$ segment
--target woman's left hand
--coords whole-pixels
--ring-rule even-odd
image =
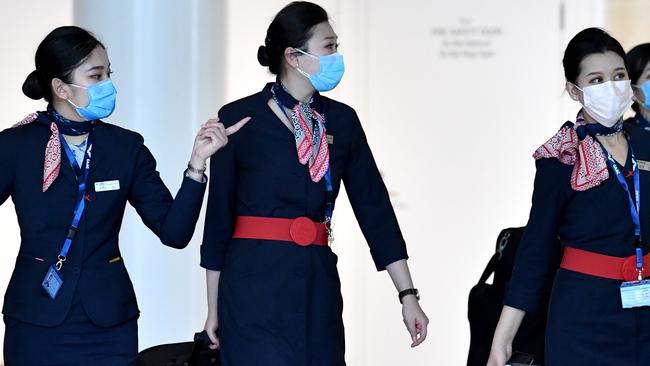
[[[402,311],[404,322],[411,336],[412,342],[411,347],[416,347],[422,343],[426,339],[429,320],[421,308],[418,301],[415,296],[410,295],[404,297]]]
[[[236,132],[246,124],[250,119],[250,117],[246,117],[230,127],[227,128],[220,122],[218,118],[208,120],[201,128],[196,137],[193,148],[190,163],[194,168],[201,169],[206,163],[207,159],[228,143],[228,137]]]

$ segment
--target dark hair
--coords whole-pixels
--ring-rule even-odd
[[[565,51],[563,61],[564,72],[566,80],[575,84],[577,78],[580,73],[580,65],[583,59],[591,54],[602,53],[609,51],[614,52],[620,56],[626,64],[627,69],[626,56],[624,50],[619,42],[605,31],[599,28],[587,28],[575,35],[568,44]]]
[[[259,47],[257,56],[259,63],[263,66],[268,66],[271,73],[280,75],[282,71],[282,62],[286,47],[302,48],[312,35],[314,26],[323,22],[327,22],[329,18],[327,12],[320,6],[309,2],[299,1],[293,2],[286,6],[277,14],[268,28],[265,40],[265,45]]]
[[[627,54],[627,59],[629,74],[631,81],[633,85],[637,84],[644,70],[650,61],[650,43],[645,43],[632,48]],[[639,112],[639,104],[635,101],[632,107],[634,111]]]
[[[71,82],[70,77],[74,69],[80,65],[97,46],[105,47],[91,33],[79,27],[73,26],[63,26],[55,29],[47,35],[39,45],[35,55],[35,63],[36,69],[28,75],[22,87],[23,93],[30,98],[36,100],[44,98],[48,101],[52,100],[51,82],[53,78],[58,78],[67,83]]]

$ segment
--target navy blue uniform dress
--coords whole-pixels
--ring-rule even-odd
[[[266,104],[272,97],[269,84],[261,92],[224,106],[218,114],[227,127],[247,115],[253,119],[236,134],[231,136],[229,144],[213,156],[211,162],[211,178],[203,244],[201,250],[201,265],[207,269],[221,271],[218,300],[219,333],[223,364],[229,366],[287,366],[344,365],[344,330],[342,320],[342,303],[336,256],[327,245],[302,247],[290,242],[242,239],[231,239],[237,215],[285,218],[307,217],[321,223],[325,217],[326,191],[324,179],[317,183],[311,181],[308,169],[298,161],[294,135]],[[355,111],[347,105],[322,97],[326,105],[327,134],[333,136],[329,146],[333,187],[336,195],[343,182],[378,271],[396,261],[407,258],[406,247],[385,187]]]
[[[619,257],[628,257],[635,254],[636,242],[628,196],[608,164],[609,178],[596,187],[581,192],[571,189],[570,180],[573,166],[564,164],[554,158],[538,159],[530,216],[526,230],[520,243],[513,275],[505,301],[506,305],[529,312],[547,310],[538,308],[543,291],[555,275],[548,313],[545,359],[547,366],[587,365],[592,366],[630,365],[643,366],[650,365],[650,307],[623,309],[619,289],[621,281],[592,276],[549,266],[552,246],[558,236],[563,246]],[[650,161],[650,133],[626,122],[624,129],[637,160]],[[640,170],[641,211],[640,216],[642,237],[650,238],[650,171]],[[627,175],[632,170],[631,155],[628,151],[626,164],[618,168]],[[635,192],[631,175],[626,179],[630,192]],[[648,243],[643,243],[644,255],[649,251]]]
[[[0,204],[11,198],[15,206],[21,235],[21,244],[13,273],[5,295],[3,311],[5,324],[4,361],[7,366],[54,365],[103,365],[118,366],[131,364],[137,353],[137,320],[139,312],[133,287],[120,254],[118,239],[126,202],[133,206],[146,224],[166,245],[178,248],[186,246],[192,236],[199,213],[206,185],[185,178],[175,200],[162,182],[156,169],[156,162],[139,134],[99,121],[94,128],[94,139],[86,203],[77,233],[62,269],[63,285],[55,299],[51,299],[40,285],[48,269],[55,262],[72,221],[78,187],[74,171],[64,152],[59,176],[46,192],[42,192],[44,157],[45,147],[51,135],[48,116],[42,112],[35,123],[0,131]],[[96,192],[94,182],[119,181],[119,189]]]

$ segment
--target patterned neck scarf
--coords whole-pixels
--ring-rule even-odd
[[[594,124],[586,124],[583,117],[583,112],[579,111],[575,125],[571,122],[566,122],[554,136],[536,150],[533,156],[535,160],[543,158],[555,158],[565,164],[573,166],[571,181],[571,188],[577,191],[584,191],[597,186],[610,177],[607,167],[607,159],[600,145],[594,136],[616,133],[620,132],[621,126],[614,126],[610,131],[605,131]]]
[[[610,128],[605,126],[598,123],[587,124],[584,120],[584,118],[580,112],[577,118],[577,125],[576,131],[578,135],[579,140],[583,140],[587,135],[594,137],[599,136],[611,136],[621,132],[623,128],[622,120],[619,120],[615,125]]]
[[[69,120],[62,116],[49,105],[46,112],[34,112],[12,127],[16,127],[36,122],[43,124],[49,127],[51,134],[45,149],[45,155],[43,173],[42,192],[46,192],[59,176],[61,164],[61,157],[62,153],[61,146],[60,134],[72,136],[80,136],[91,132],[97,121],[83,122],[77,122]]]
[[[323,111],[323,101],[319,94],[315,94],[308,103],[303,103],[293,98],[279,80],[271,87],[271,92],[275,101],[281,108],[284,114],[284,107],[291,109],[291,116],[288,116],[293,126],[296,146],[299,162],[304,165],[308,164],[311,180],[318,183],[325,175],[329,168],[329,155],[326,131],[326,124],[325,115]]]

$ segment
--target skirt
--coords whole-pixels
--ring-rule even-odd
[[[27,323],[5,316],[4,360],[5,366],[79,366],[83,365],[102,366],[129,366],[134,365],[138,349],[138,339],[137,318],[128,321],[113,327],[100,327],[92,323],[85,311],[78,295],[75,295],[70,311],[62,324],[54,327],[45,327]]]
[[[560,269],[557,274],[550,302],[546,336],[545,366],[602,366],[619,365],[642,366],[650,365],[650,307],[643,307],[627,309],[622,308],[619,289],[621,281],[600,278]]]
[[[223,366],[345,366],[345,344],[342,316],[343,305],[337,268],[337,257],[329,247],[301,247],[289,242],[237,239],[229,247],[220,279],[218,300],[219,326],[218,334],[221,347],[221,360]]]

